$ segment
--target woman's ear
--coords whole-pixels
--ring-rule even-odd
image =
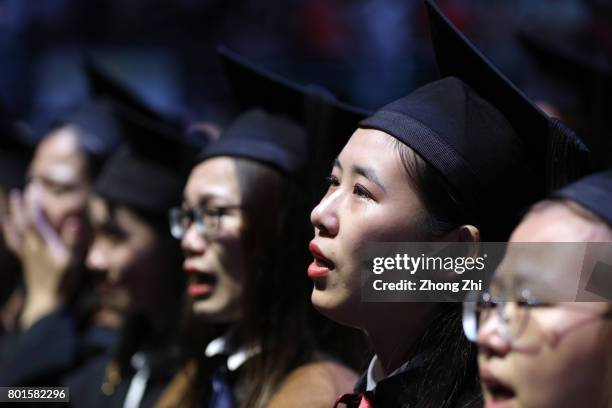
[[[458,228],[458,232],[457,241],[459,242],[470,243],[468,242],[478,243],[481,241],[480,232],[475,226],[471,225],[463,225]]]
[[[475,243],[480,243],[480,231],[475,226],[466,224],[467,225],[462,225],[454,229],[448,233],[443,237],[442,241],[447,242]]]
[[[444,236],[443,241],[448,242],[454,242],[463,244],[456,248],[461,253],[457,253],[456,256],[469,256],[474,257],[478,256],[480,249],[480,231],[475,226],[466,224],[467,225],[461,225]]]

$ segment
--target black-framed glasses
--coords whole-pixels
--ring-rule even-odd
[[[476,343],[478,332],[482,326],[491,318],[497,318],[499,323],[498,328],[498,333],[505,341],[512,342],[520,338],[529,323],[531,310],[538,308],[563,307],[581,313],[593,313],[592,309],[577,307],[579,302],[550,303],[542,301],[533,295],[529,289],[522,289],[511,299],[497,297],[488,292],[472,292],[468,294],[463,304],[463,327],[466,338]],[[612,319],[612,311],[608,310],[607,312],[595,314],[597,318]]]
[[[234,210],[243,208],[239,205],[229,205],[227,206],[212,206],[200,208],[188,209],[177,207],[170,209],[169,214],[169,218],[171,235],[176,239],[181,240],[192,225],[194,225],[198,233],[202,236],[209,237],[220,229],[222,217]]]

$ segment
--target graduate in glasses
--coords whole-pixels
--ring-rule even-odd
[[[533,206],[513,233],[510,240],[511,247],[495,275],[489,292],[480,294],[479,302],[464,304],[464,324],[467,336],[478,343],[480,376],[487,406],[531,407],[535,408],[588,406],[606,408],[612,406],[612,225],[612,171],[608,170],[582,179],[554,193],[551,197]]]
[[[187,293],[194,317],[203,325],[213,325],[224,328],[221,336],[205,344],[195,372],[187,367],[176,381],[177,388],[160,402],[185,406],[204,404],[211,407],[330,407],[338,395],[349,391],[357,374],[335,357],[330,356],[322,345],[330,334],[315,331],[312,307],[308,300],[310,285],[303,271],[307,263],[306,245],[311,228],[307,221],[311,163],[315,147],[325,150],[329,146],[316,144],[313,133],[307,132],[302,110],[307,106],[325,108],[326,119],[320,118],[317,125],[336,129],[355,116],[330,99],[318,99],[316,94],[258,68],[237,54],[224,50],[221,55],[240,106],[245,109],[222,133],[219,140],[206,148],[193,167],[184,191],[183,206],[170,212],[172,232],[180,240],[185,258],[183,269],[187,277]],[[345,338],[344,349],[350,349],[351,339]],[[180,388],[181,379],[189,386]]]
[[[32,161],[28,163],[24,156],[24,146],[16,150],[14,145],[9,157],[2,157],[3,179],[10,176],[10,167],[17,165],[26,170],[19,182],[5,185],[12,188],[0,195],[0,201],[3,241],[18,259],[21,266],[24,298],[16,327],[0,360],[0,383],[5,385],[57,383],[60,376],[91,354],[96,354],[110,345],[114,337],[112,333],[98,334],[96,340],[89,337],[91,325],[91,293],[88,289],[85,256],[91,237],[87,214],[87,207],[93,181],[104,162],[117,146],[119,137],[116,123],[107,104],[100,101],[85,101],[75,110],[53,122],[47,129],[33,151]],[[4,133],[3,145],[15,137]],[[82,340],[81,332],[88,333]],[[18,296],[21,289],[13,293]]]

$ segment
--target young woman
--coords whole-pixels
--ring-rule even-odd
[[[461,79],[471,80],[475,74],[492,68],[462,38],[448,29],[444,20],[432,22],[445,42],[437,44],[442,71],[448,71],[451,64],[465,65],[454,73],[462,78],[449,77],[420,88],[408,96],[386,106],[362,122],[334,163],[327,193],[310,215],[316,233],[309,247],[314,259],[307,272],[313,281],[312,303],[321,312],[335,321],[364,330],[370,338],[376,353],[364,378],[355,386],[359,395],[345,396],[338,402],[357,407],[367,401],[373,406],[396,407],[459,407],[480,405],[475,349],[463,336],[461,325],[461,305],[456,303],[365,303],[361,298],[362,291],[360,256],[374,242],[404,242],[425,241],[469,242],[506,240],[520,208],[534,200],[543,189],[542,177],[531,168],[537,162],[525,147],[527,138],[537,139],[535,143],[545,144],[549,121],[494,71],[480,87],[501,90],[500,95],[512,94],[509,100],[487,101]],[[526,118],[537,118],[531,132],[520,132],[525,128],[503,116],[510,113]],[[450,61],[440,57],[442,47],[452,47],[457,57]],[[542,134],[533,134],[533,129],[543,129]]]
[[[100,311],[107,322],[121,329],[119,345],[110,352],[87,362],[65,378],[64,385],[71,387],[71,403],[80,406],[151,406],[157,399],[178,368],[176,340],[184,281],[180,272],[181,255],[179,246],[167,232],[167,211],[179,202],[186,172],[181,166],[190,151],[196,152],[180,137],[180,130],[160,117],[148,117],[130,108],[119,99],[114,107],[125,142],[104,166],[95,184],[95,196],[89,201],[89,212],[94,237],[86,258],[87,265],[93,276],[95,290],[100,302]]]
[[[38,205],[48,226],[60,239],[59,245],[65,246],[72,264],[58,276],[51,277],[44,264],[37,267],[36,258],[44,258],[44,254],[33,252],[23,245],[24,238],[28,231],[28,211],[24,193],[18,190],[11,190],[9,202],[5,203],[10,216],[3,220],[5,240],[20,258],[23,265],[29,265],[24,270],[25,285],[32,296],[27,296],[21,319],[22,328],[27,329],[42,317],[57,309],[57,305],[63,302],[69,303],[75,289],[75,281],[82,280],[85,253],[90,239],[90,234],[87,218],[87,206],[92,183],[105,159],[111,154],[118,144],[118,130],[107,105],[102,103],[86,102],[77,110],[56,124],[46,133],[37,146],[27,176],[26,191],[32,187],[40,191]],[[42,282],[48,283],[50,288],[40,287]],[[68,236],[73,236],[74,245],[69,243]]]
[[[487,407],[530,407],[537,408],[582,406],[608,408],[612,406],[612,310],[609,269],[604,269],[597,286],[593,288],[578,279],[576,267],[583,269],[600,261],[609,268],[612,251],[612,170],[579,180],[555,194],[554,199],[541,202],[534,206],[513,233],[510,242],[518,242],[520,252],[508,252],[494,277],[490,292],[504,303],[497,304],[489,302],[465,305],[465,318],[479,323],[467,335],[478,343],[481,380]],[[535,243],[537,254],[530,251],[521,243]],[[521,268],[512,267],[519,253]],[[585,242],[592,248],[586,252],[581,244]],[[573,302],[577,294],[585,301]],[[543,256],[549,249],[554,256]],[[551,244],[542,249],[542,243],[562,243]]]
[[[72,368],[90,352],[96,353],[113,339],[113,335],[105,330],[103,342],[98,342],[93,349],[87,341],[77,346],[78,329],[91,328],[89,317],[91,292],[87,290],[84,258],[91,237],[87,214],[87,206],[92,182],[104,161],[116,147],[118,140],[116,123],[105,103],[86,102],[74,112],[53,126],[38,143],[28,170],[24,192],[13,188],[7,196],[0,196],[0,200],[3,240],[20,261],[24,286],[24,299],[19,318],[19,328],[7,343],[11,344],[0,365],[0,378],[6,384],[57,383],[61,374]],[[46,352],[41,354],[37,352],[41,344],[46,344]],[[18,295],[23,289],[17,286],[12,296]],[[92,328],[98,335],[102,332]]]
[[[306,259],[303,243],[307,241],[305,198],[298,181],[307,159],[306,135],[301,128],[283,116],[271,115],[260,109],[252,109],[241,115],[222,134],[220,140],[207,148],[192,171],[185,188],[183,207],[173,212],[173,232],[180,238],[185,256],[184,268],[188,281],[187,289],[194,315],[205,324],[213,323],[227,327],[225,335],[209,343],[205,351],[207,358],[200,368],[205,369],[218,362],[213,374],[208,395],[200,396],[212,407],[238,406],[243,407],[286,406],[330,407],[337,395],[349,389],[356,376],[352,371],[320,353],[308,320],[307,283],[302,272]]]

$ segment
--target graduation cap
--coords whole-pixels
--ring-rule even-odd
[[[95,100],[99,103],[108,104],[116,121],[119,134],[123,142],[120,148],[111,156],[102,169],[95,183],[95,189],[98,194],[115,204],[124,205],[143,212],[157,214],[164,218],[168,209],[180,201],[186,173],[185,165],[191,161],[198,150],[196,146],[186,143],[182,136],[184,131],[178,121],[164,117],[144,102],[128,85],[121,82],[103,69],[100,64],[88,58],[83,65]]]
[[[182,192],[187,172],[186,166],[199,150],[199,146],[189,145],[182,136],[182,130],[178,128],[173,131],[165,124],[137,114],[132,111],[119,110],[117,114],[125,144],[106,162],[97,180],[95,188],[97,193],[112,202],[152,213],[165,214],[167,210],[181,201]]]
[[[581,205],[603,219],[612,228],[612,170],[608,170],[603,172],[592,174],[568,185],[552,194],[553,197],[571,200]]]
[[[593,52],[578,51],[575,46],[568,46],[567,41],[557,38],[546,37],[532,32],[520,31],[517,35],[518,40],[540,73],[534,80],[533,89],[536,94],[541,95],[549,102],[556,104],[563,114],[568,115],[567,120],[580,129],[588,145],[592,148],[593,154],[599,163],[612,158],[612,138],[609,133],[610,121],[608,117],[612,106],[612,66],[602,57]]]
[[[425,1],[429,12],[433,43],[442,79],[420,88],[408,96],[391,103],[360,123],[360,127],[379,129],[393,136],[414,150],[448,182],[455,198],[459,200],[464,208],[485,232],[485,238],[505,240],[518,220],[518,211],[548,194],[550,188],[563,183],[568,171],[579,173],[583,163],[573,164],[576,168],[565,168],[568,162],[558,160],[576,151],[586,155],[586,149],[573,133],[559,122],[550,120],[497,70],[450,22],[431,1]],[[563,142],[551,143],[561,132]],[[565,173],[558,176],[557,171],[560,166]],[[548,156],[560,161],[546,162]]]
[[[8,114],[0,105],[0,188],[7,190],[15,188],[22,188],[25,183],[26,173],[34,151],[34,147],[31,143],[27,142],[25,133],[13,119]]]
[[[265,69],[233,51],[221,46],[216,49],[221,60],[225,74],[235,99],[240,109],[244,110],[253,107],[260,107],[271,113],[278,113],[290,116],[304,127],[312,138],[316,139],[315,143],[320,142],[331,146],[332,150],[337,150],[336,155],[346,143],[357,127],[357,123],[362,119],[368,116],[371,112],[336,100],[332,93],[319,85],[303,86]]]
[[[157,214],[161,220],[165,218],[168,209],[180,202],[188,165],[201,147],[187,141],[183,136],[183,128],[177,119],[165,117],[148,105],[126,84],[114,77],[102,68],[100,63],[90,58],[85,60],[84,67],[94,99],[99,103],[108,104],[117,123],[122,145],[107,161],[96,180],[95,189],[98,194],[115,204],[124,205],[148,214]]]
[[[94,100],[99,104],[108,104],[112,110],[116,110],[121,111],[123,116],[130,116],[143,118],[146,121],[156,122],[159,127],[161,133],[172,134],[179,132],[185,132],[184,126],[178,118],[164,115],[157,111],[144,101],[130,86],[114,76],[111,73],[104,69],[101,62],[89,57],[84,60],[83,69],[86,75],[91,93]],[[197,145],[202,149],[209,143],[210,137],[202,132],[191,132],[188,136],[189,144]]]
[[[286,116],[270,114],[259,108],[252,108],[239,116],[223,133],[220,139],[215,143],[210,144],[199,157],[200,161],[217,156],[225,156],[240,157],[260,162],[275,168],[288,176],[296,176],[304,167],[307,161],[307,137],[303,129]]]
[[[110,104],[103,101],[92,101],[88,100],[83,103],[74,111],[61,120],[62,124],[71,124],[77,126],[81,131],[79,142],[89,154],[99,157],[104,157],[109,155],[118,145],[121,139],[119,126],[113,113]]]
[[[158,119],[161,115],[152,108],[146,103],[142,99],[129,85],[124,83],[109,72],[105,70],[100,62],[90,57],[84,60],[83,65],[83,69],[86,75],[90,90],[95,99],[108,101],[115,105],[120,104],[124,110],[131,110],[149,118]]]
[[[319,85],[303,86],[265,69],[242,56],[224,47],[218,47],[217,51],[234,99],[241,110],[257,107],[264,109],[267,113],[287,115],[305,129],[309,139],[309,150],[307,154],[309,159],[309,175],[315,180],[323,180],[322,176],[327,173],[334,159],[356,129],[359,121],[369,115],[371,112],[337,101],[331,93]],[[320,199],[318,190],[313,195]]]
[[[529,162],[539,180],[534,180],[547,193],[583,175],[588,171],[590,156],[587,148],[573,131],[557,119],[548,117],[539,108],[483,55],[444,15],[432,0],[425,0],[430,19],[431,34],[437,63],[441,77],[456,76],[471,87],[483,98],[491,103],[503,114],[522,141],[529,155]]]

